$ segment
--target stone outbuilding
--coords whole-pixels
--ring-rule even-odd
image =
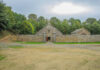
[[[90,35],[90,32],[84,28],[78,29],[73,32],[72,31],[72,35],[64,35],[58,30],[54,27],[51,25],[49,24],[46,26],[34,35],[17,35],[16,37],[16,41],[31,42],[49,42],[47,41],[54,42],[100,42],[100,35]],[[10,40],[12,39],[10,38],[9,38]]]
[[[63,35],[59,30],[54,27],[49,23],[49,24],[42,29],[38,32],[37,31],[36,35],[43,35],[44,36],[44,40],[47,41],[55,41],[56,36],[59,35],[59,36]]]
[[[77,29],[70,34],[74,35],[90,35],[91,34],[88,30],[84,28],[79,28],[81,29]]]

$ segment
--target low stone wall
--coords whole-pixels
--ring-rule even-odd
[[[63,36],[65,35],[61,36],[56,36],[56,42],[100,42],[100,35],[69,35]]]
[[[51,37],[54,39],[51,41],[56,42],[100,42],[100,35],[62,35],[60,36],[59,35]],[[31,42],[45,42],[46,41],[46,37],[43,36],[45,35],[16,35],[16,40],[18,41]]]
[[[43,35],[17,35],[17,41],[21,41],[28,42],[43,42]]]

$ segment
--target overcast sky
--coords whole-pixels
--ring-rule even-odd
[[[51,17],[55,16],[59,18],[60,19],[68,18],[66,19],[72,18],[70,17],[77,18],[83,20],[87,19],[89,17],[93,17],[99,19],[100,17],[100,0],[4,0],[4,3],[8,4],[7,5],[12,7],[12,10],[18,13],[24,14],[26,16],[31,13],[37,14],[39,16],[44,16],[44,17],[49,19]]]

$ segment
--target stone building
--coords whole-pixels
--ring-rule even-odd
[[[81,29],[77,29],[70,34],[74,35],[90,35],[91,34],[88,30],[84,28],[79,28]]]
[[[49,24],[38,32],[37,31],[36,35],[43,35],[44,37],[44,41],[55,41],[55,39],[57,35],[62,36],[63,34],[58,30],[49,23]]]
[[[90,32],[87,30],[83,28],[75,30],[75,31],[70,34],[72,35],[64,35],[58,30],[50,24],[49,24],[46,26],[34,35],[17,35],[16,37],[16,41],[32,42],[49,42],[47,41],[54,42],[100,42],[100,35],[90,35]],[[10,37],[9,39],[11,39]]]

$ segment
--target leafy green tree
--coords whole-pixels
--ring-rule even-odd
[[[15,19],[13,14],[13,10],[12,12],[11,7],[6,6],[6,16],[8,21],[7,28],[7,29],[11,31],[12,29],[12,27],[15,23]]]
[[[99,25],[100,23],[100,18],[98,21]]]
[[[50,19],[50,23],[54,26],[56,27],[58,26],[56,25],[61,23],[59,19],[55,17],[53,17]]]
[[[71,23],[71,27],[70,30],[71,28],[70,32],[71,32],[82,27],[81,22],[79,19],[76,19],[72,18],[68,21]]]
[[[4,4],[0,2],[0,31],[3,30],[5,30],[7,26],[8,22],[6,16],[5,8],[6,10],[5,4]]]
[[[89,26],[88,30],[89,29],[92,34],[100,34],[100,23],[99,25],[97,21],[96,21],[92,24],[87,26]]]
[[[34,34],[34,26],[32,25],[33,24],[28,21],[24,21],[21,26],[22,27],[21,30],[20,34]]]
[[[70,32],[70,25],[68,24],[68,20],[64,19],[61,25],[60,31],[64,34],[69,34]]]
[[[15,23],[21,23],[26,20],[26,17],[24,15],[20,14],[14,12],[13,15],[14,15]]]
[[[27,20],[33,25],[35,30],[34,29],[34,33],[36,33],[38,29],[38,22],[34,20],[30,19]]]
[[[14,33],[19,34],[21,29],[20,28],[20,27],[24,20],[25,22],[26,18],[24,15],[13,12],[10,7],[7,7],[6,10],[6,12],[8,20],[8,25],[7,26],[8,30]]]
[[[12,25],[14,26],[12,26],[10,31],[14,33],[14,34],[18,34],[22,33],[22,24],[18,23],[14,24]]]
[[[60,31],[61,31],[61,21],[57,18],[56,17],[52,17],[50,20],[51,25],[55,27]]]
[[[95,35],[93,34],[100,34],[100,23],[97,21],[93,22],[92,24],[90,23],[85,22],[82,24],[84,28],[88,29],[91,33],[91,34]]]
[[[89,18],[85,21],[89,24],[92,24],[97,21],[96,20],[95,18]]]
[[[70,18],[69,21],[71,25],[75,23],[75,19],[74,18]]]
[[[37,21],[37,15],[35,14],[29,14],[28,19],[31,19]]]
[[[38,30],[36,31],[38,31],[44,27],[45,25],[46,27],[47,22],[45,18],[42,16],[41,15],[38,19]]]

